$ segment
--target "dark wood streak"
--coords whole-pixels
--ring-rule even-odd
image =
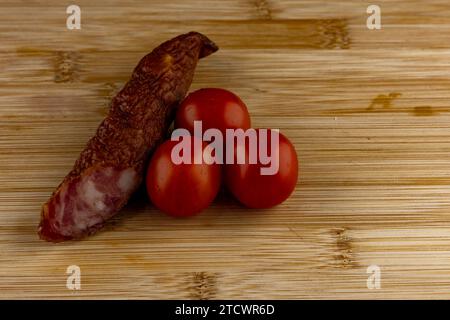
[[[344,227],[340,228],[336,228],[332,230],[332,233],[336,239],[336,243],[337,251],[334,258],[335,258],[336,266],[340,268],[352,268],[358,266],[353,256],[352,238],[347,233],[348,229]]]
[[[194,273],[189,276],[191,278],[189,282],[188,289],[190,293],[190,298],[197,300],[207,300],[214,299],[217,294],[217,280],[218,276],[216,273],[206,272],[201,272],[197,273]]]
[[[54,82],[59,83],[74,82],[78,80],[79,74],[80,62],[79,64],[80,57],[80,53],[73,51],[58,51],[55,55],[55,69]]]
[[[263,19],[267,20],[271,20],[272,19],[272,15],[271,10],[267,1],[265,0],[254,0],[254,2],[253,2],[256,8],[258,15]]]

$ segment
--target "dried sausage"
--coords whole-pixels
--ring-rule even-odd
[[[134,70],[130,79],[123,88],[112,100],[108,115],[99,126],[95,135],[91,138],[75,163],[74,167],[57,188],[50,198],[42,207],[41,220],[38,230],[40,237],[48,241],[57,242],[72,239],[78,239],[93,233],[102,227],[105,221],[117,213],[127,202],[131,195],[140,185],[149,155],[164,137],[173,118],[175,109],[184,97],[192,81],[194,72],[198,59],[209,55],[218,49],[216,45],[204,35],[196,32],[191,32],[172,39],[160,45],[142,59]]]

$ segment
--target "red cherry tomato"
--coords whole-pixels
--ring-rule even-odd
[[[199,156],[199,152],[191,148],[191,160],[190,164],[183,163],[179,164],[174,163],[171,156],[173,148],[180,142],[168,140],[157,149],[149,163],[146,180],[147,192],[153,204],[162,211],[170,215],[178,217],[186,217],[198,213],[210,205],[216,196],[220,187],[221,179],[221,167],[217,164],[206,164],[203,160],[201,164],[193,164],[193,158]],[[188,136],[193,147],[194,140],[197,139],[201,147],[201,153],[207,145],[195,137]]]
[[[251,127],[250,117],[246,106],[238,96],[227,90],[216,88],[204,88],[191,93],[184,100],[179,107],[176,115],[175,124],[175,128],[184,128],[190,131],[191,134],[194,134],[194,121],[202,120],[202,131],[212,128],[219,129],[225,136],[225,129],[229,128],[234,129],[240,128],[245,130]]]
[[[268,208],[281,203],[288,198],[295,188],[298,176],[298,162],[295,150],[291,142],[284,136],[280,132],[279,137],[279,163],[278,172],[273,175],[262,175],[260,169],[269,165],[262,165],[258,158],[258,162],[254,164],[250,164],[249,159],[249,144],[247,143],[242,147],[245,152],[245,164],[237,164],[236,157],[236,153],[239,146],[235,147],[235,159],[234,164],[229,164],[225,165],[225,181],[228,188],[235,197],[244,205],[251,208]],[[270,131],[268,129],[267,150],[270,150]],[[260,129],[256,129],[259,137]]]

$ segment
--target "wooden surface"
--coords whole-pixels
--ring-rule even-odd
[[[82,30],[70,31],[65,27],[67,1],[7,1],[0,2],[0,298],[190,298],[194,299],[271,298],[450,298],[450,41],[450,6],[447,0],[423,1],[376,1],[382,12],[382,30],[366,29],[366,1],[234,0],[76,1],[82,12]],[[278,128],[294,142],[301,164],[301,176],[293,197],[275,209],[260,211],[245,210],[227,195],[221,195],[214,205],[198,217],[186,220],[172,219],[155,210],[141,194],[99,234],[84,241],[54,245],[38,240],[36,232],[41,206],[69,169],[105,114],[111,97],[124,84],[139,59],[162,41],[191,30],[204,32],[220,45],[220,51],[200,63],[191,89],[210,86],[232,89],[247,103],[255,126]],[[66,269],[70,264],[81,267],[81,291],[71,291],[66,288]],[[381,290],[369,290],[366,285],[368,265],[381,267]]]

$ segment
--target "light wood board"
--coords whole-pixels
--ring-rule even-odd
[[[0,298],[187,298],[191,299],[276,298],[302,299],[321,298],[450,298],[450,40],[450,5],[447,0],[421,1],[376,1],[382,11],[382,30],[367,30],[367,1],[234,0],[76,1],[82,12],[82,30],[66,30],[65,1],[1,1],[0,6]],[[103,231],[83,241],[54,245],[39,240],[36,233],[41,207],[69,169],[107,111],[109,100],[120,89],[141,57],[164,40],[191,30],[201,31],[219,44],[221,50],[199,63],[191,90],[203,87],[223,87],[238,93],[247,104],[255,127],[278,128],[294,142],[300,160],[301,174],[295,193],[287,202],[271,210],[246,210],[227,195],[221,195],[212,207],[193,219],[171,219],[153,208],[144,196],[136,197]],[[81,269],[81,291],[66,289],[66,267],[77,264]],[[381,289],[368,290],[366,270],[371,264],[381,267]]]

